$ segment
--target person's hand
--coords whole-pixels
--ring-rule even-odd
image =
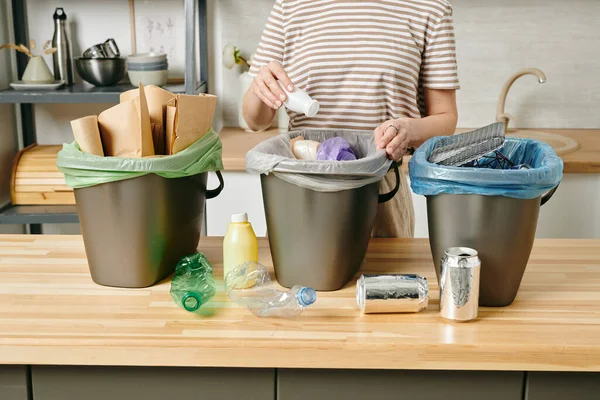
[[[408,151],[410,140],[410,118],[400,118],[398,119],[388,120],[375,129],[374,134],[375,142],[378,149],[384,149],[390,158],[395,161],[400,161],[402,158]]]
[[[260,67],[259,71],[252,84],[253,93],[265,104],[275,110],[279,109],[287,98],[286,94],[281,88],[277,82],[279,80],[286,88],[290,93],[295,89],[290,79],[280,63],[272,61],[268,64]]]

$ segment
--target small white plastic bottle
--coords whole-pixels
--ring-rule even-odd
[[[293,92],[289,92],[280,81],[278,81],[279,85],[283,89],[287,96],[287,100],[283,103],[286,108],[292,111],[299,113],[304,114],[308,117],[312,117],[316,116],[319,110],[320,106],[319,102],[313,99],[304,91],[295,87]]]
[[[252,226],[248,221],[248,215],[244,213],[232,215],[230,224],[223,243],[223,261],[224,277],[237,266],[250,261],[258,262],[258,242]]]

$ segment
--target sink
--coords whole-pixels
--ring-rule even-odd
[[[541,141],[550,145],[559,156],[567,154],[575,151],[579,148],[579,144],[575,139],[555,133],[533,130],[512,130],[512,129],[507,132],[507,137],[512,137],[527,138]]]

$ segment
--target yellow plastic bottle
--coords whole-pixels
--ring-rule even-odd
[[[252,226],[248,221],[248,217],[246,213],[232,215],[230,224],[224,240],[223,247],[224,273],[224,277],[232,270],[240,264],[251,261],[258,262],[258,242]]]

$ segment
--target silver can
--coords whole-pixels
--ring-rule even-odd
[[[440,284],[440,311],[442,318],[449,320],[464,322],[476,319],[478,314],[478,307],[481,263],[476,250],[464,247],[454,247],[446,250],[445,254],[441,261]]]
[[[426,308],[428,304],[428,286],[426,278],[417,275],[407,274],[406,275],[394,274],[367,275],[361,276],[357,282],[356,290],[357,304],[363,314],[376,313],[416,313]]]

